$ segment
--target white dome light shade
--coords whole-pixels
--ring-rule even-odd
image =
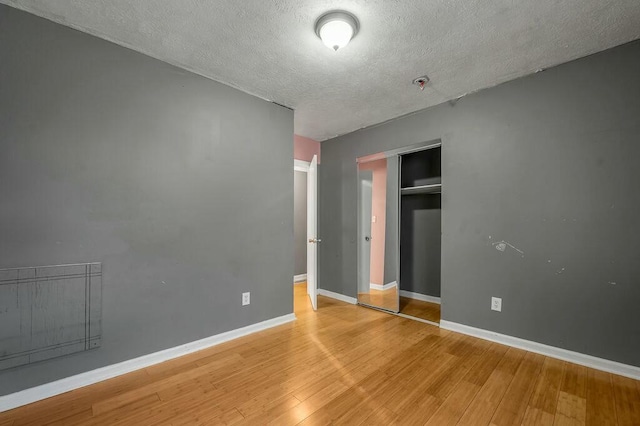
[[[353,36],[353,29],[347,22],[335,20],[337,21],[331,21],[324,24],[320,30],[320,37],[326,46],[336,51],[340,48],[346,46]]]
[[[327,47],[335,51],[347,45],[357,32],[358,28],[358,22],[355,17],[347,12],[338,11],[336,12],[330,12],[320,17],[316,23],[316,33]]]

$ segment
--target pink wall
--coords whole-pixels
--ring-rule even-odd
[[[294,159],[299,160],[310,162],[314,156],[312,155],[317,155],[318,163],[320,163],[320,143],[312,139],[296,135],[294,135]]]
[[[372,193],[372,214],[377,220],[371,223],[372,234],[371,247],[370,282],[374,284],[384,285],[384,275],[385,234],[386,214],[386,197],[387,175],[387,161],[385,157],[384,159],[359,164],[359,170],[370,170],[373,172]]]

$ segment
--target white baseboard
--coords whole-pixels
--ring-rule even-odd
[[[370,288],[375,290],[384,291],[393,288],[397,286],[397,283],[398,282],[395,281],[382,285],[371,283],[370,284]]]
[[[422,294],[418,293],[411,292],[403,290],[399,291],[400,296],[423,301],[439,304],[441,304],[441,298]]]
[[[305,273],[306,274],[294,275],[293,280],[294,283],[302,282],[307,280],[307,274]]]
[[[572,351],[551,346],[506,335],[453,322],[441,320],[440,328],[476,337],[547,356],[581,365],[595,369],[631,378],[636,380],[640,380],[640,367],[620,363]]]
[[[352,297],[346,296],[341,294],[326,290],[322,289],[318,289],[318,294],[327,297],[342,301],[351,304],[357,304],[357,299]]]
[[[15,408],[112,378],[137,370],[211,347],[244,336],[296,320],[295,314],[286,315],[261,322],[185,344],[111,365],[76,375],[0,397],[0,412],[6,411]]]

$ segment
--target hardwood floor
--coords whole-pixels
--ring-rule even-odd
[[[399,301],[397,288],[395,287],[385,290],[378,290],[370,289],[368,293],[358,293],[358,302],[389,310],[395,312],[399,311]]]
[[[191,425],[195,424],[282,425],[358,424],[443,425],[579,425],[640,425],[640,382],[444,330],[412,320],[320,297],[318,313],[311,311],[303,284],[295,289],[296,322],[241,338],[209,349],[7,412],[0,414],[0,426],[37,425]]]
[[[396,287],[385,291],[371,289],[369,293],[358,293],[358,302],[367,304],[397,312],[414,317],[437,323],[440,323],[440,305],[433,303],[418,300],[400,296],[399,298]]]
[[[438,323],[440,322],[440,305],[435,303],[427,302],[401,296],[399,299],[400,313],[414,317],[419,318],[433,322]]]

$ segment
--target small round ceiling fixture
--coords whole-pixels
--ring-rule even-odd
[[[420,89],[422,92],[424,89],[426,84],[429,83],[430,79],[427,75],[425,75],[414,79],[412,82],[412,84],[417,85]]]
[[[357,33],[359,29],[359,23],[356,17],[351,13],[344,11],[331,11],[319,17],[315,25],[315,31],[318,36],[326,46],[335,51],[346,46],[349,42]]]

